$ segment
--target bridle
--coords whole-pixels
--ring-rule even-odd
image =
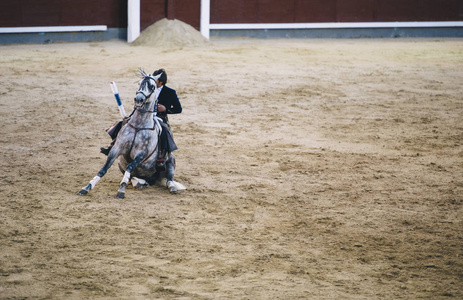
[[[156,88],[155,84],[149,91],[149,93],[148,95],[141,89],[143,89],[145,84],[150,84],[145,81],[148,79],[154,80],[156,82],[153,77],[150,76],[152,75],[145,75],[140,84],[140,88],[136,93],[136,95],[140,94],[144,96],[145,97],[145,101],[151,97]],[[135,109],[141,113],[152,113],[156,112],[156,102],[152,111],[147,110],[144,108],[137,108]],[[157,100],[158,99],[154,100],[157,101]]]
[[[136,94],[142,94],[145,98],[149,98],[151,96],[155,89],[155,86],[152,87],[148,95],[145,94],[145,92],[141,90],[143,87],[141,86],[145,84],[146,83],[141,83],[140,85],[140,89],[139,89]],[[153,78],[149,76],[145,76],[143,80],[141,81],[143,82],[147,79],[151,79],[155,80]]]

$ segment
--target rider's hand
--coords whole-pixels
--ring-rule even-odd
[[[160,104],[158,104],[157,108],[158,112],[165,112],[166,111],[166,107],[164,105]]]

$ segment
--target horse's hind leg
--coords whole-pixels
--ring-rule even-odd
[[[173,156],[171,153],[170,156],[168,160],[166,162],[166,176],[167,182],[166,180],[166,185],[169,190],[170,193],[174,193],[174,194],[178,192],[177,188],[174,183],[173,180],[175,169],[175,164],[176,166],[174,154]]]
[[[143,179],[135,177],[132,177],[131,182],[134,188],[137,189],[141,190],[142,189],[146,186],[148,185],[147,181]]]

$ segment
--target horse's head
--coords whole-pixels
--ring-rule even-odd
[[[155,93],[157,86],[156,82],[163,73],[154,76],[150,74],[146,74],[142,69],[139,69],[142,78],[139,82],[139,88],[136,93],[136,97],[134,99],[134,104],[137,109],[141,109],[147,104],[151,103],[154,97],[152,97]],[[149,109],[146,106],[145,109]]]

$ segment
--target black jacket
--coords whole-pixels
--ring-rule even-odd
[[[156,115],[164,120],[164,122],[168,123],[168,119],[167,114],[177,114],[182,112],[182,107],[175,90],[170,88],[166,86],[164,86],[161,91],[160,95],[158,97],[158,104],[162,104],[166,107],[166,111],[164,112],[158,112]]]

